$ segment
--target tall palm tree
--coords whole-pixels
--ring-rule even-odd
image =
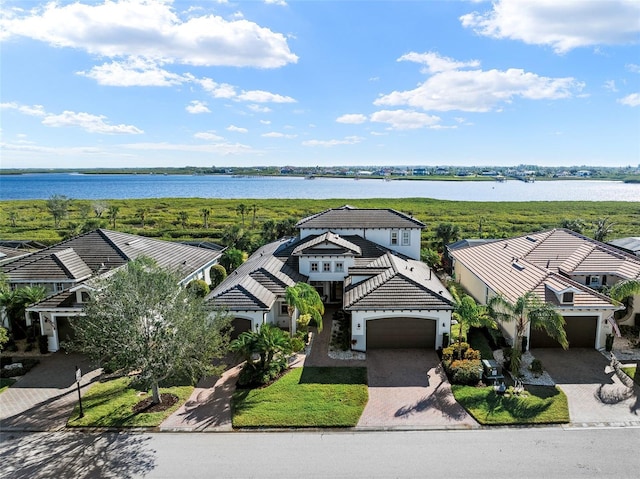
[[[513,374],[519,373],[520,360],[522,353],[523,339],[529,329],[544,330],[550,337],[558,342],[565,350],[569,347],[564,327],[566,323],[562,315],[550,304],[542,301],[532,292],[528,292],[513,302],[501,295],[491,298],[488,304],[490,314],[496,319],[503,322],[515,322],[515,334],[510,369]]]
[[[202,207],[201,212],[203,219],[203,225],[204,229],[208,229],[208,222],[211,211],[209,208],[203,208]]]
[[[116,227],[116,222],[120,208],[117,206],[110,206],[107,211],[109,219],[110,219],[112,224],[112,228],[115,229]]]
[[[288,310],[290,325],[290,332],[293,333],[293,314],[297,309],[300,314],[309,314],[316,323],[319,333],[323,328],[323,324],[322,317],[324,313],[324,304],[316,289],[312,286],[303,282],[298,282],[297,284],[286,288],[285,293],[285,300],[288,306]]]
[[[244,227],[245,221],[245,216],[248,210],[247,206],[243,203],[240,203],[236,208],[236,212],[241,215],[242,219],[242,224]]]
[[[141,228],[145,228],[145,220],[149,210],[148,208],[138,208],[136,212],[141,221]]]
[[[452,316],[458,323],[460,328],[458,336],[458,350],[461,350],[462,337],[467,335],[468,331],[471,327],[487,327],[492,329],[496,329],[497,325],[495,321],[489,314],[486,306],[478,305],[472,297],[466,294],[460,295],[455,287],[451,287],[450,291],[454,301],[454,309]]]

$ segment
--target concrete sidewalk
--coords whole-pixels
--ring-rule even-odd
[[[100,376],[101,370],[91,366],[88,360],[83,356],[76,354],[66,354],[61,352],[40,357],[40,363],[0,395],[0,430],[5,431],[52,431],[64,428],[75,406],[78,402],[77,387],[75,380],[75,366],[81,367],[83,375],[80,383],[82,392],[86,391],[87,387]]]

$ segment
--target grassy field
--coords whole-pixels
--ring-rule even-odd
[[[451,385],[455,399],[482,425],[504,425],[565,423],[569,422],[568,402],[565,394],[558,387],[544,386],[526,386],[526,396],[519,396],[499,395],[494,392],[493,387],[480,388],[471,386]]]
[[[292,218],[296,220],[323,210],[348,204],[362,208],[392,208],[412,215],[427,225],[423,233],[423,245],[428,245],[435,237],[433,232],[439,223],[450,222],[458,226],[461,238],[503,238],[558,227],[563,220],[581,219],[585,224],[584,234],[592,237],[594,230],[592,223],[599,218],[608,217],[614,225],[611,238],[637,235],[640,228],[640,204],[631,202],[463,202],[416,198],[392,199],[366,199],[292,200],[264,199],[256,200],[185,198],[157,198],[149,199],[105,200],[106,205],[119,208],[114,225],[105,212],[101,218],[96,218],[92,210],[93,200],[76,200],[72,202],[68,216],[61,221],[59,228],[55,228],[45,200],[20,200],[0,202],[0,240],[34,240],[52,245],[89,222],[92,227],[100,227],[171,240],[202,239],[220,243],[226,230],[231,226],[240,226],[258,242],[264,221]],[[211,211],[208,228],[204,228],[202,211],[205,207]],[[244,218],[237,212],[240,204],[246,207]],[[184,226],[179,218],[181,213],[187,214]],[[143,209],[146,213],[143,228],[141,214]]]
[[[67,424],[71,427],[157,427],[163,420],[176,410],[188,399],[193,390],[193,386],[177,386],[160,388],[160,394],[169,393],[178,396],[178,402],[168,410],[160,412],[144,413],[134,413],[132,408],[150,393],[146,391],[142,391],[132,387],[130,378],[120,378],[108,381],[96,383],[84,394],[82,400],[84,417],[79,419],[79,405],[76,406]]]
[[[234,404],[233,427],[352,427],[356,425],[368,400],[367,377],[366,368],[309,368],[294,368],[276,382],[264,388],[249,390],[237,390],[234,396]]]

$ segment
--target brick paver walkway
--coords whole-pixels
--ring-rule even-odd
[[[624,385],[609,366],[609,360],[596,350],[590,349],[570,349],[566,351],[560,349],[551,348],[547,349],[532,349],[532,355],[541,361],[544,368],[567,396],[571,423],[577,425],[640,425],[640,389],[636,386],[630,389]]]
[[[91,367],[87,359],[79,355],[59,352],[39,358],[41,362],[24,376],[20,377],[16,383],[0,394],[0,429],[7,431],[17,430],[26,431],[50,431],[60,429],[64,427],[78,401],[77,390],[75,379],[75,365],[82,369],[81,391],[85,392],[88,385],[98,378],[100,370]]]

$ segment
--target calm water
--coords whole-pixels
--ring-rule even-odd
[[[576,200],[599,201],[627,201],[640,202],[640,184],[626,184],[614,181],[584,181],[579,180],[543,181],[528,183],[512,180],[503,183],[491,182],[463,182],[360,179],[329,179],[319,178],[312,180],[294,177],[248,177],[167,175],[99,175],[63,174],[29,174],[21,175],[0,176],[0,200],[31,199],[45,199],[57,193],[75,199],[111,199],[177,197],[224,198],[300,198],[317,199],[340,198],[350,199],[365,198],[392,198],[415,197],[469,201],[555,201]]]

